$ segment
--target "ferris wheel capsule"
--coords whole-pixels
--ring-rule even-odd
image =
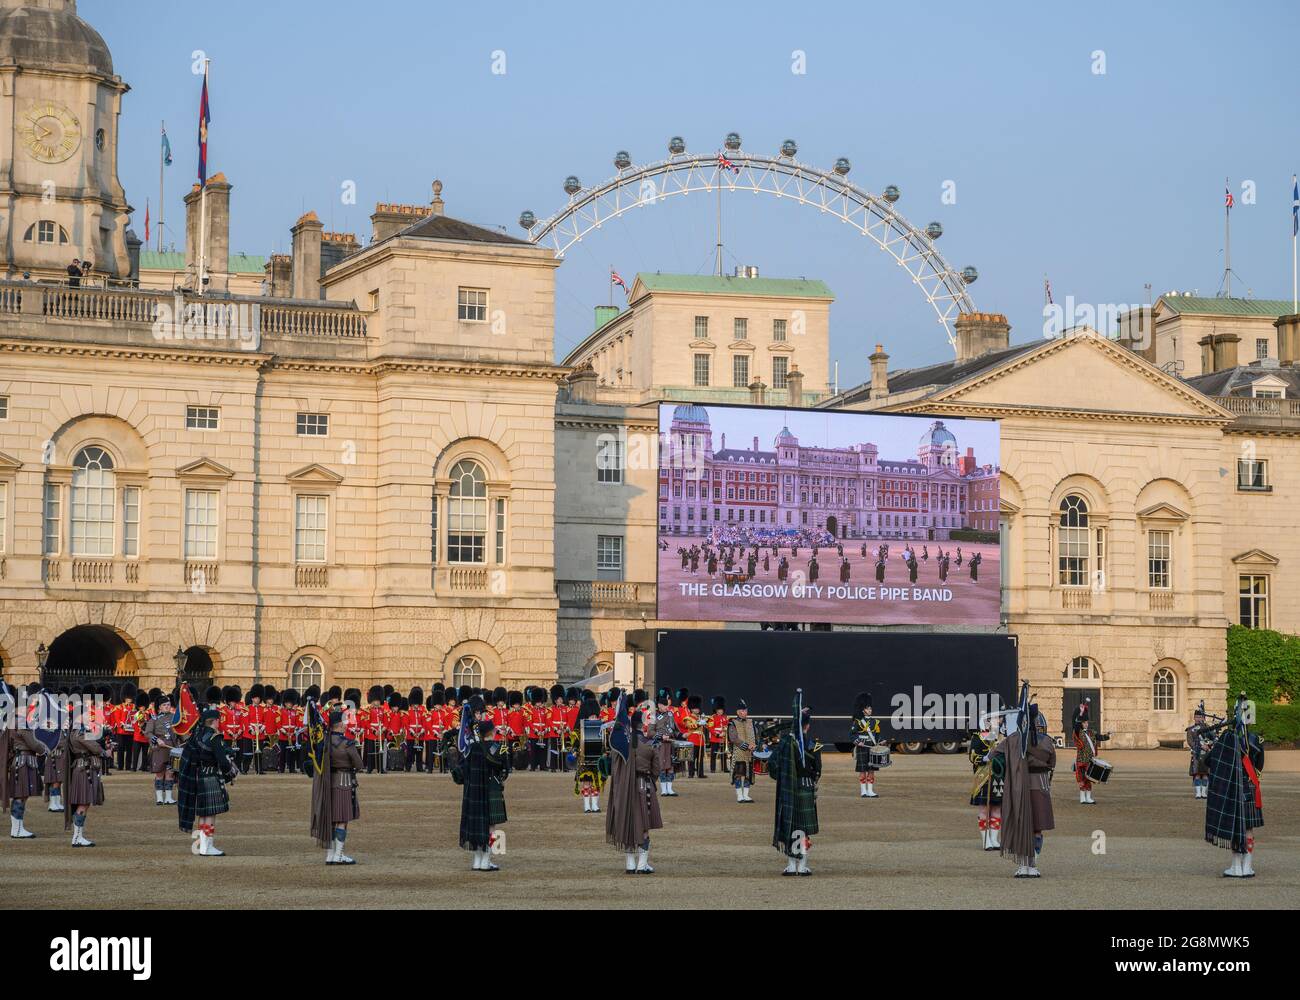
[[[565,178],[564,185],[563,185],[565,192],[571,196],[580,191],[582,186],[578,177],[571,175]]]
[[[979,275],[977,269],[973,266],[966,266],[961,273],[961,277],[966,284],[972,284],[978,279]]]
[[[616,153],[613,161],[615,166],[619,170],[626,170],[631,164],[630,154],[626,151],[621,150]]]
[[[526,230],[531,230],[537,221],[535,215],[532,211],[524,210],[519,217],[519,225]]]
[[[780,149],[780,153],[783,157],[792,158],[797,154],[797,145],[795,141],[791,139],[787,139],[782,142]]]
[[[841,176],[847,175],[851,169],[851,163],[849,159],[844,157],[839,157],[834,164],[834,168],[835,173]]]
[[[742,144],[741,137],[737,132],[729,132],[724,139],[724,145],[728,150],[733,151],[739,150]]]
[[[674,136],[669,141],[668,148],[671,155],[679,155],[685,152],[686,148],[685,139],[679,136]]]
[[[926,226],[925,232],[932,242],[942,236],[944,231],[942,226],[939,222],[933,221]]]
[[[901,191],[897,186],[891,184],[884,189],[883,196],[885,200],[892,204],[898,201],[901,196]]]

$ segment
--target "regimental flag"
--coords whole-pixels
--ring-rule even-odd
[[[800,687],[796,692],[792,708],[792,732],[795,736],[801,765],[805,762],[806,745],[803,724],[803,695]]]
[[[617,271],[611,269],[610,276],[611,283],[620,287],[626,292],[628,291],[628,287]]]
[[[630,754],[630,722],[626,691],[620,691],[614,726],[610,734],[610,747],[624,762],[628,761]]]
[[[180,736],[186,736],[191,730],[199,718],[199,712],[188,683],[181,683],[172,722],[172,730]]]
[[[473,740],[472,729],[474,724],[473,713],[468,700],[461,707],[461,724],[457,739],[457,747],[462,756],[467,753],[470,745]]]
[[[199,155],[198,178],[201,187],[206,185],[209,126],[211,118],[209,100],[207,71],[205,67],[199,112],[198,137]]]
[[[308,742],[307,753],[313,765],[313,774],[321,773],[323,761],[328,752],[329,727],[318,702],[309,699],[304,717]]]
[[[727,158],[723,153],[719,152],[717,160],[718,167],[720,171],[730,170],[734,174],[739,174],[739,167]]]
[[[161,155],[163,166],[171,166],[173,161],[170,142],[164,127],[161,128]]]
[[[1229,210],[1234,207],[1235,202],[1234,197],[1230,189],[1227,185],[1227,181],[1225,179],[1225,208]]]
[[[1029,714],[1029,684],[1026,680],[1022,685],[1016,720],[1020,730],[1020,743],[1022,755],[1026,752],[1029,734],[1030,723],[1028,718]]]
[[[1293,237],[1297,236],[1300,232],[1300,182],[1297,181],[1296,175],[1293,175],[1293,202],[1292,206],[1293,224]]]

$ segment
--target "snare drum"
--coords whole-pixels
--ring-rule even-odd
[[[1103,759],[1098,758],[1094,758],[1088,765],[1085,773],[1088,780],[1092,782],[1104,783],[1107,782],[1114,767]]]
[[[686,740],[675,739],[671,741],[673,750],[672,749],[674,763],[685,765],[692,759],[692,754],[694,747],[692,743]]]
[[[874,745],[869,748],[868,752],[871,766],[874,768],[883,768],[888,767],[892,763],[891,756],[891,748],[886,745]]]

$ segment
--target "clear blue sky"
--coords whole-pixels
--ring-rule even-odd
[[[974,263],[982,276],[972,290],[977,308],[1007,313],[1016,342],[1041,336],[1044,273],[1058,301],[1142,303],[1145,284],[1215,294],[1222,272],[1224,177],[1258,184],[1258,203],[1233,210],[1232,251],[1238,283],[1260,297],[1290,296],[1290,177],[1300,166],[1296,124],[1300,6],[1291,0],[1241,5],[1200,2],[841,4],[813,8],[789,4],[450,3],[233,0],[217,5],[155,0],[81,0],[79,10],[110,43],[118,72],[132,87],[123,104],[120,170],[141,234],[146,197],[157,205],[157,125],[166,119],[176,158],[168,173],[167,218],[182,220],[181,197],[194,178],[198,80],[189,72],[193,49],[213,59],[211,169],[224,171],[234,186],[231,250],[260,254],[289,248],[289,226],[308,208],[330,228],[366,234],[375,201],[428,202],[433,178],[442,178],[448,215],[518,233],[521,209],[545,217],[564,205],[563,178],[573,172],[587,185],[613,175],[612,154],[626,148],[638,164],[662,158],[669,136],[681,134],[695,150],[717,149],[729,130],[741,132],[747,149],[774,151],[787,136],[799,142],[801,160],[828,168],[839,155],[853,160],[852,180],[874,192],[893,182],[904,192],[898,209],[919,227],[936,218],[946,229],[939,247],[956,267]],[[726,265],[756,264],[764,275],[821,277],[834,291],[832,350],[843,387],[865,379],[872,345],[883,341],[897,366],[927,363],[951,356],[929,306],[885,255],[837,221],[774,199],[737,193],[725,202]],[[708,273],[712,267],[712,199],[687,197],[613,222],[572,250],[557,279],[557,340],[561,355],[592,328],[592,306],[608,301],[607,268]],[[341,184],[356,182],[358,204],[341,205]],[[940,204],[943,181],[956,182],[957,204]],[[506,74],[492,74],[492,51],[505,51]],[[806,52],[806,74],[790,72],[795,49]],[[1092,73],[1094,50],[1105,52],[1105,75]]]

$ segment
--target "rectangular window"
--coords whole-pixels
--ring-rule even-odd
[[[217,491],[197,490],[187,490],[185,497],[185,533],[184,550],[186,559],[215,559],[217,555],[218,509],[218,495]]]
[[[747,388],[749,384],[749,357],[746,355],[737,355],[733,357],[733,387],[740,388]]]
[[[707,387],[710,383],[710,356],[707,354],[694,354],[694,385],[698,387]]]
[[[499,565],[505,564],[506,540],[506,503],[505,498],[495,498],[495,562]]]
[[[784,357],[778,357],[773,359],[772,380],[772,387],[775,389],[785,389],[787,386],[787,376],[789,359]],[[797,404],[803,401],[796,401]]]
[[[696,340],[708,340],[708,316],[694,316],[694,335]]]
[[[787,331],[787,319],[774,319],[772,337],[773,341],[782,342],[786,341]]]
[[[43,243],[55,243],[55,238],[56,230],[54,222],[49,220],[41,220],[38,224],[38,242]]]
[[[597,555],[596,566],[598,579],[606,579],[621,580],[623,575],[623,537],[615,535],[598,535],[597,540]]]
[[[6,551],[5,543],[7,522],[7,483],[0,483],[0,555]]]
[[[218,430],[219,412],[218,407],[187,406],[186,417],[186,430]]]
[[[436,566],[438,561],[438,533],[439,511],[439,499],[435,488],[431,492],[431,564]]]
[[[623,480],[623,442],[616,437],[603,436],[597,440],[597,482],[604,484],[620,484]]]
[[[7,420],[8,416],[9,398],[8,396],[0,396],[0,420]]]
[[[734,339],[739,340],[747,340],[747,318],[737,316],[734,320]]]
[[[328,518],[328,496],[298,495],[295,499],[295,561],[299,563],[322,563],[326,561]]]
[[[140,498],[141,492],[139,487],[124,487],[122,492],[123,512],[123,557],[139,557]]]
[[[44,494],[44,554],[50,556],[59,554],[61,549],[60,523],[61,519],[61,503],[60,486],[56,484],[46,484]]]
[[[1268,577],[1261,575],[1241,575],[1239,579],[1239,624],[1251,628],[1268,628]]]
[[[1237,490],[1242,491],[1266,491],[1270,489],[1267,472],[1267,460],[1244,459],[1238,459],[1237,466]]]
[[[296,417],[296,431],[298,436],[328,436],[329,430],[329,415],[325,413],[317,413],[299,412]]]
[[[475,322],[486,322],[488,310],[488,289],[460,287],[458,291],[458,319],[462,321]]]
[[[1171,566],[1172,532],[1165,530],[1150,531],[1148,537],[1149,589],[1169,589],[1171,585]]]
[[[1256,338],[1255,344],[1256,346],[1256,359],[1264,359],[1268,357],[1268,338]]]
[[[1059,551],[1058,556],[1059,565],[1058,583],[1063,586],[1089,586],[1089,533],[1086,527],[1063,527],[1059,529],[1058,541]]]

